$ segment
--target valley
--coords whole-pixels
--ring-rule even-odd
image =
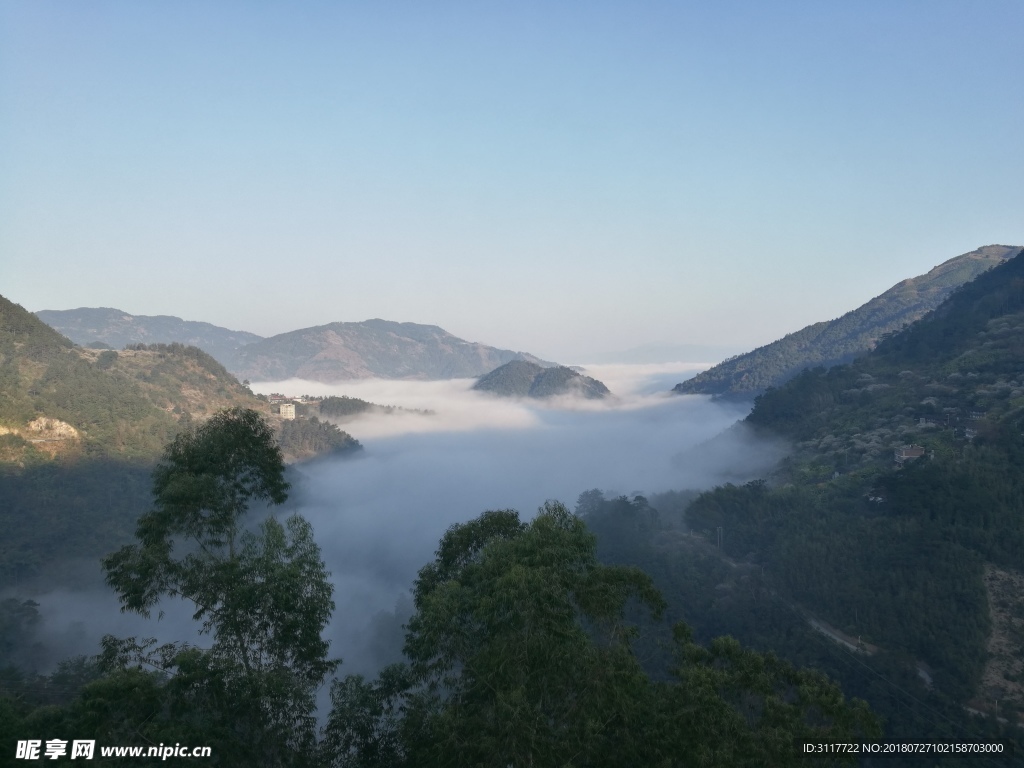
[[[35,611],[69,577],[100,590],[88,561],[129,540],[132,523],[146,506],[146,479],[162,443],[227,408],[252,408],[272,425],[294,484],[289,510],[301,513],[316,529],[344,618],[324,628],[332,646],[345,649],[347,675],[372,676],[401,657],[401,626],[409,617],[408,586],[444,531],[487,509],[532,509],[549,499],[576,499],[575,515],[594,534],[600,563],[641,568],[667,601],[665,618],[638,620],[637,654],[654,680],[672,665],[662,643],[669,624],[683,619],[707,648],[724,634],[759,652],[774,652],[791,664],[822,671],[873,708],[890,738],[1012,739],[1023,714],[1020,589],[1024,564],[1016,467],[1024,388],[1020,377],[1024,256],[1017,256],[966,284],[931,313],[849,364],[823,368],[810,356],[802,373],[757,397],[753,409],[738,400],[682,396],[649,388],[678,368],[589,366],[584,371],[610,380],[616,391],[575,370],[513,359],[482,376],[443,379],[360,377],[340,382],[293,378],[242,384],[210,355],[177,342],[129,345],[120,351],[74,346],[11,303],[5,304],[8,404],[3,423],[6,545],[0,552],[8,585],[3,624],[10,659],[50,664],[45,637],[70,632],[52,617],[40,625]],[[563,390],[538,391],[538,379],[560,372]],[[48,550],[70,559],[67,567],[47,569]],[[98,626],[82,636],[98,643]]]

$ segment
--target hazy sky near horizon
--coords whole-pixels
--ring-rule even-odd
[[[179,2],[164,3],[30,1],[0,3],[0,293],[32,310],[110,305],[135,314],[168,314],[267,335],[312,325],[377,318],[436,324],[466,339],[568,360],[648,344],[709,344],[749,348],[852,309],[900,280],[983,244],[1024,244],[1024,69],[1018,45],[1024,26],[1022,2],[665,2],[517,3]]]

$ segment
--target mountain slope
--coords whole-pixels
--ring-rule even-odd
[[[118,352],[79,348],[21,307],[0,296],[0,429],[3,435],[3,460],[21,462],[33,456],[155,458],[165,443],[180,429],[180,423],[201,419],[224,407],[245,406],[269,413],[269,407],[241,385],[222,365],[200,349],[179,344],[143,346]]]
[[[78,579],[82,574],[68,575],[76,558],[83,558],[91,577],[98,557],[129,539],[137,516],[151,504],[151,469],[166,443],[184,427],[229,407],[249,407],[263,414],[275,427],[287,460],[298,460],[319,454],[358,451],[358,443],[332,425],[308,420],[285,421],[271,413],[269,403],[256,397],[205,351],[179,344],[137,345],[122,351],[88,349],[76,346],[19,305],[0,296],[0,532],[0,580],[9,586],[27,578]]]
[[[528,354],[499,349],[460,339],[436,326],[373,319],[362,322],[341,322],[284,333],[249,345],[239,351],[235,374],[251,380],[272,381],[294,377],[327,383],[345,380],[378,377],[396,379],[444,379],[477,377],[511,360],[526,360],[540,365],[545,362]]]
[[[886,675],[952,716],[962,707],[1024,723],[1024,664],[1024,598],[1008,593],[1005,585],[1020,582],[1024,573],[1024,271],[1024,252],[957,290],[933,312],[848,365],[813,369],[760,396],[747,420],[755,429],[791,439],[795,450],[769,483],[722,487],[699,497],[685,512],[688,525],[715,543],[715,532],[721,531],[720,552],[761,569],[767,589],[849,637],[863,639],[871,667],[887,669]]]
[[[224,408],[245,407],[261,412],[284,436],[282,419],[272,412],[268,402],[253,395],[223,365],[201,349],[181,344],[133,344],[121,351],[80,348],[21,307],[0,296],[0,461],[17,465],[58,457],[67,460],[102,458],[156,460],[165,444],[185,425],[202,420]],[[285,446],[288,459],[305,458],[318,452],[316,446],[332,447],[325,442],[329,437],[346,446],[355,441],[343,433],[315,434],[309,428],[306,443],[298,438],[305,425],[289,424]]]
[[[955,289],[1016,254],[1021,247],[990,245],[948,260],[923,275],[903,281],[867,303],[835,320],[814,324],[772,343],[726,361],[676,386],[673,391],[684,394],[703,394],[751,397],[771,386],[778,386],[807,367],[835,365],[846,362],[874,347],[879,339],[920,318],[936,307]]]
[[[933,312],[845,366],[811,369],[760,396],[746,421],[756,432],[788,440],[793,451],[766,480],[696,492],[608,499],[594,490],[581,495],[577,511],[594,528],[602,558],[648,571],[668,600],[667,615],[684,618],[701,640],[729,634],[744,644],[773,652],[800,666],[814,666],[840,682],[846,695],[863,697],[885,721],[885,741],[932,742],[1005,741],[1021,754],[1024,714],[1024,361],[1024,253],[991,270],[956,291]],[[885,764],[913,766],[920,761],[892,756]],[[1019,757],[993,764],[1017,765]],[[953,756],[941,764],[962,764]]]
[[[238,351],[242,346],[262,340],[260,336],[242,331],[234,331],[204,322],[186,321],[174,316],[134,316],[114,308],[81,308],[70,310],[42,310],[35,313],[38,318],[76,343],[83,346],[98,342],[118,350],[130,344],[178,343],[200,348],[229,369],[233,368]]]
[[[543,398],[564,395],[574,395],[592,399],[602,398],[611,394],[606,386],[601,382],[564,366],[557,366],[545,368],[527,361],[513,360],[483,376],[474,384],[472,389],[506,397],[522,397]]]

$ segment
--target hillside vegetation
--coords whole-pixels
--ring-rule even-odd
[[[89,349],[75,346],[22,308],[0,296],[0,427],[5,432],[4,455],[7,461],[19,461],[31,455],[75,455],[146,459],[155,457],[183,422],[204,418],[219,409],[240,405],[269,413],[269,407],[245,388],[218,362],[201,350],[179,344],[142,346],[120,351]]]
[[[358,450],[359,443],[330,423],[286,422],[272,414],[269,403],[257,397],[208,354],[199,349],[178,344],[135,345],[121,351],[80,348],[16,304],[0,296],[0,500],[0,577],[11,583],[40,573],[45,562],[52,577],[74,557],[95,557],[130,534],[134,519],[149,506],[148,475],[163,446],[182,430],[232,406],[255,410],[272,422],[287,459],[293,461],[329,452]]]
[[[793,453],[766,482],[724,486],[697,496],[686,506],[683,526],[668,523],[659,500],[582,497],[580,510],[597,531],[607,559],[644,567],[699,632],[729,632],[755,647],[770,648],[797,663],[821,667],[887,718],[888,737],[908,739],[962,738],[984,732],[1014,736],[1024,708],[1024,600],[1014,586],[1024,580],[1024,253],[955,291],[937,310],[850,364],[809,370],[759,397],[747,420],[756,430],[793,441]]]
[[[816,323],[770,344],[732,358],[677,385],[673,391],[684,394],[702,394],[751,398],[769,387],[778,386],[805,369],[818,366],[829,367],[851,361],[855,357],[874,348],[880,339],[917,320],[939,305],[952,291],[1014,255],[1020,250],[1019,246],[990,245],[951,259],[920,276],[903,281],[867,303],[835,320]]]
[[[597,399],[607,397],[611,393],[603,383],[564,366],[544,368],[531,362],[516,360],[499,367],[482,377],[474,384],[473,389],[505,397],[516,397],[545,398],[566,395],[580,396],[589,399]]]

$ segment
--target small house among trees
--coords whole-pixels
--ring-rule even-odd
[[[922,457],[925,453],[925,448],[918,445],[903,445],[895,450],[894,458],[897,465],[902,466],[907,461],[911,461]]]

